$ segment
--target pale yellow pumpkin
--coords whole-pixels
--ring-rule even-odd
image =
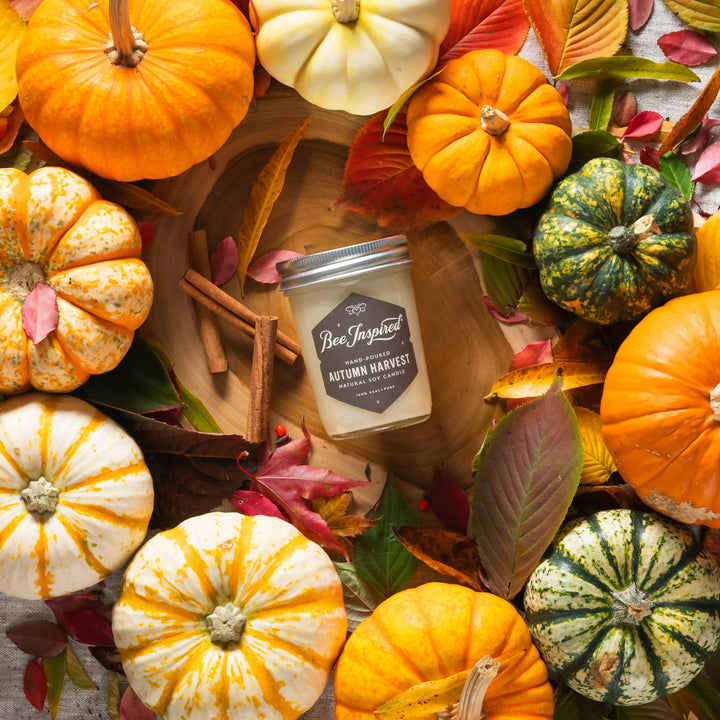
[[[93,374],[108,372],[117,365],[130,347],[135,331],[144,321],[152,305],[153,285],[149,271],[140,258],[142,246],[140,234],[132,217],[120,206],[102,199],[96,189],[83,178],[63,168],[44,167],[27,174],[12,168],[0,169],[0,392],[8,394],[22,392],[32,388],[52,392],[65,392],[75,389]],[[39,282],[44,282],[56,292],[59,318],[56,329],[35,345],[24,329],[22,314],[24,300]]]
[[[149,540],[137,553],[127,569],[112,617],[113,632],[129,683],[141,700],[166,720],[235,720],[292,720],[313,705],[326,685],[331,667],[345,641],[347,624],[341,584],[331,561],[320,546],[304,537],[292,525],[277,518],[216,512],[193,517]]]
[[[30,393],[0,402],[0,574],[3,592],[21,598],[47,598],[85,589],[123,567],[144,539],[153,507],[153,483],[138,445],[119,425],[89,404],[73,396]]]

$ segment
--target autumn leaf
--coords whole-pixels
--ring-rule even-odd
[[[352,545],[348,539],[356,536],[373,526],[377,521],[366,517],[353,515],[348,513],[349,506],[353,498],[348,490],[328,498],[322,497],[314,499],[311,504],[312,508],[327,524],[332,534],[345,551],[346,558],[350,556]]]
[[[211,280],[215,285],[220,286],[227,282],[234,276],[237,271],[239,263],[239,257],[238,246],[232,236],[227,236],[217,244],[215,248],[212,252],[209,259],[211,274]]]
[[[257,248],[260,238],[270,216],[273,207],[283,188],[287,170],[297,147],[311,121],[309,117],[291,131],[275,151],[269,161],[261,171],[251,190],[237,235],[238,259],[237,275],[240,282],[240,288],[243,295],[247,269]]]
[[[131,687],[127,687],[120,698],[119,707],[119,720],[156,720],[156,714],[145,706],[132,689]]]
[[[467,533],[470,510],[469,498],[466,492],[455,479],[437,467],[434,470],[430,493],[430,503],[433,511],[445,526],[463,534]]]
[[[24,115],[18,103],[16,102],[7,107],[4,113],[0,113],[0,155],[11,149],[17,137],[19,131],[24,121]]]
[[[400,112],[386,133],[383,127],[384,113],[379,113],[371,117],[355,136],[348,155],[343,182],[344,192],[334,203],[335,208],[351,210],[376,220],[379,226],[385,228],[390,227],[403,232],[449,219],[461,210],[441,200],[425,181],[421,173],[412,162],[407,144],[407,129],[405,113]]]
[[[395,696],[374,711],[374,715],[391,720],[422,720],[445,709],[458,703],[464,687],[472,669],[467,669],[449,676],[427,681],[414,685]]]
[[[70,645],[67,646],[65,659],[66,663],[65,669],[68,677],[75,687],[88,690],[97,689],[97,687],[83,667],[75,653]]]
[[[588,485],[580,485],[577,490],[573,499],[573,507],[583,514],[590,514],[601,510],[621,508],[635,510],[647,509],[632,487],[623,483],[618,484]]]
[[[31,705],[41,713],[44,709],[47,694],[47,682],[42,664],[42,659],[36,658],[29,661],[26,667],[23,679],[23,689],[26,698]]]
[[[19,649],[28,654],[39,657],[53,657],[62,653],[67,646],[68,640],[64,631],[55,623],[45,620],[38,620],[24,622],[10,627],[6,631],[6,635]]]
[[[683,21],[692,26],[701,30],[716,32],[720,31],[720,5],[718,5],[717,0],[665,0],[665,4]]]
[[[516,54],[521,48],[526,38],[529,28],[529,23],[524,11],[522,0],[451,0],[451,21],[449,29],[440,47],[439,67],[451,59],[459,57],[472,50],[493,48],[508,54]]]
[[[621,138],[646,138],[657,132],[663,125],[664,119],[661,114],[654,111],[642,111],[631,119],[627,127],[623,133]]]
[[[616,469],[615,463],[602,437],[602,425],[600,415],[592,410],[577,406],[575,411],[583,447],[583,466],[580,480],[580,484],[597,485],[606,483]]]
[[[716,183],[720,182],[720,142],[716,142],[710,144],[705,148],[701,152],[694,167],[691,179],[694,182],[711,183]]]
[[[696,66],[704,63],[717,55],[717,49],[702,35],[695,31],[685,29],[664,34],[658,38],[657,42],[659,47],[670,60],[689,66]]]
[[[653,10],[654,0],[628,0],[629,14],[629,25],[631,30],[636,31],[643,27],[649,18]]]
[[[718,210],[705,221],[696,231],[698,258],[691,277],[691,289],[696,292],[702,292],[716,289],[720,284],[720,210]]]
[[[56,292],[51,286],[43,282],[37,282],[34,287],[24,299],[21,312],[23,329],[34,344],[39,344],[52,332],[56,329],[59,319],[59,315]]]
[[[524,0],[524,7],[552,74],[555,78],[577,62],[591,58],[616,55],[624,42],[628,25],[628,10],[626,0]]]
[[[276,284],[280,282],[280,277],[276,268],[276,264],[282,261],[304,256],[303,254],[295,251],[281,249],[279,250],[269,251],[258,258],[248,267],[247,276],[258,282],[266,284]]]
[[[504,375],[494,383],[485,399],[497,398],[514,398],[537,397],[546,393],[557,377],[563,377],[563,390],[568,390],[603,383],[607,369],[607,365],[600,363],[586,362],[556,361],[517,369]]]
[[[15,62],[18,47],[26,31],[26,23],[8,0],[0,0],[0,110],[9,105],[17,95],[17,82],[15,70]]]
[[[376,593],[362,578],[358,572],[356,566],[351,562],[334,562],[335,567],[343,587],[343,596],[348,622],[348,629],[351,633],[362,621],[372,613],[383,598]]]
[[[47,682],[47,700],[49,709],[52,717],[57,717],[64,684],[65,670],[66,661],[65,656],[65,651],[56,656],[43,658],[43,669]]]

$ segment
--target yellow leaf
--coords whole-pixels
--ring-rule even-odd
[[[15,62],[18,47],[26,29],[26,24],[8,0],[0,0],[0,110],[12,103],[17,94],[17,83],[15,69]]]
[[[294,129],[277,149],[267,164],[260,173],[251,191],[237,236],[237,243],[239,254],[239,261],[237,273],[240,282],[241,294],[244,295],[244,284],[248,267],[254,255],[264,228],[268,220],[274,204],[283,188],[287,169],[297,146],[311,120],[307,118]]]
[[[538,397],[545,394],[557,376],[563,376],[562,390],[568,390],[603,383],[608,366],[599,363],[587,362],[559,361],[524,367],[507,373],[496,381],[485,399],[498,398],[510,398],[517,399]]]
[[[714,213],[711,217],[696,230],[698,257],[691,278],[691,290],[701,292],[716,289],[720,284],[720,210]]]
[[[605,484],[616,469],[614,461],[602,437],[602,423],[598,413],[583,407],[574,407],[583,447],[584,458],[580,481],[581,484],[592,485]]]

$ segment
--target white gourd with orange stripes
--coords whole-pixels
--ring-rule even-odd
[[[112,618],[113,632],[128,681],[141,700],[165,720],[293,720],[313,705],[324,689],[331,668],[345,640],[347,624],[341,584],[332,562],[320,546],[304,537],[292,525],[275,517],[247,516],[233,512],[213,512],[188,519],[175,528],[154,536],[138,551],[128,567]]]
[[[0,591],[21,598],[49,598],[87,588],[124,566],[145,537],[154,502],[153,484],[141,451],[135,442],[119,425],[88,403],[72,396],[31,393],[0,402]]]

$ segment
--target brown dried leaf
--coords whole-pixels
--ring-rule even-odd
[[[563,380],[562,385],[562,390],[569,390],[603,383],[607,369],[606,363],[559,361],[520,368],[504,375],[495,382],[485,399],[500,398],[516,398],[539,397],[547,392],[557,377],[561,376]]]
[[[415,526],[402,526],[394,530],[395,536],[407,550],[435,571],[452,578],[461,584],[478,591],[487,590],[480,582],[479,566],[480,560],[475,540],[456,532],[444,529]]]
[[[607,484],[605,485],[581,485],[577,490],[572,504],[584,514],[597,512],[601,510],[618,508],[639,510],[645,507],[631,486],[623,484]]]

